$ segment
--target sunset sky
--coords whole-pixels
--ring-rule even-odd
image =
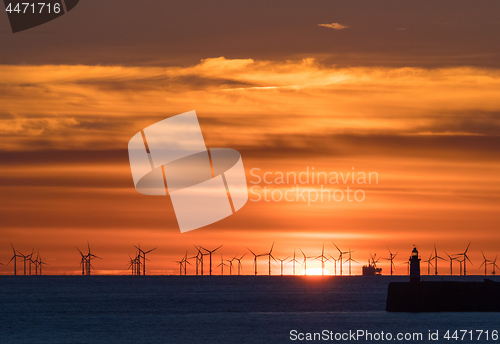
[[[344,250],[353,249],[353,273],[359,274],[370,253],[388,257],[387,246],[399,254],[395,261],[397,274],[407,273],[403,264],[415,244],[427,260],[435,243],[441,256],[462,252],[471,240],[469,274],[483,274],[481,249],[491,261],[500,251],[500,57],[498,1],[471,2],[449,1],[414,3],[395,1],[302,1],[220,2],[215,6],[203,1],[166,2],[160,1],[105,0],[81,2],[73,11],[54,21],[28,31],[12,34],[5,14],[0,17],[0,263],[7,263],[12,255],[10,244],[25,254],[38,250],[47,264],[45,274],[78,274],[80,257],[75,245],[84,250],[88,242],[102,261],[93,261],[96,274],[126,274],[128,256],[136,253],[132,245],[158,249],[149,256],[149,274],[179,274],[175,260],[195,255],[195,244],[211,249],[224,244],[215,257],[216,263],[245,253],[243,273],[252,274],[252,256],[247,249],[264,254],[275,241],[275,257],[285,258],[300,248],[309,256],[319,256],[323,242],[328,253],[338,256],[332,241]],[[154,122],[195,109],[208,148],[229,147],[241,152],[249,188],[256,185],[253,174],[296,172],[377,172],[378,184],[323,185],[331,189],[362,189],[366,196],[364,202],[256,202],[255,194],[236,214],[206,227],[181,235],[169,197],[139,195],[133,185],[126,146],[133,135]],[[440,274],[449,274],[449,262],[439,261]],[[295,185],[271,184],[268,188],[286,190]],[[12,274],[12,266],[0,266],[0,274]],[[260,259],[259,272],[266,272],[265,259]],[[307,267],[321,267],[321,262],[310,260]],[[380,262],[385,275],[390,265]],[[319,183],[300,186],[319,189]],[[325,267],[333,273],[331,262]]]

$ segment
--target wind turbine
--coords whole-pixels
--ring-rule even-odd
[[[431,252],[429,259],[424,261],[425,262],[428,264],[428,275],[430,275],[430,266],[431,266],[435,267],[434,266],[432,263],[432,254]]]
[[[292,262],[293,262],[293,275],[295,275],[295,264],[300,262],[296,260],[296,248],[294,248],[294,252],[293,259],[289,261]]]
[[[140,276],[141,274],[141,265],[142,265],[141,261],[140,252],[138,252],[136,256],[132,259],[129,254],[130,263],[129,265],[129,269],[132,268],[132,275],[135,275]]]
[[[142,257],[143,261],[142,265],[143,271],[142,275],[146,275],[146,254],[148,254],[158,248],[156,247],[152,249],[147,251],[143,251],[140,247],[140,243],[139,246],[139,247],[134,245],[139,251],[139,259],[141,258],[140,254],[142,253]]]
[[[232,259],[228,260],[226,260],[229,264],[229,270],[230,272],[229,274],[231,277],[232,273],[233,261],[236,260],[236,256],[235,255]]]
[[[242,258],[247,254],[243,254],[240,258],[235,258],[237,257],[233,258],[238,261],[238,276],[240,275],[242,266],[241,262]]]
[[[29,258],[29,274],[31,277],[32,273],[31,270],[31,266],[33,262],[32,258],[34,253],[34,249],[32,249],[32,253],[30,254],[28,260]]]
[[[321,259],[322,267],[322,275],[324,275],[325,265],[325,261],[329,261],[329,259],[325,256],[324,255],[324,242],[323,244],[322,251],[321,255],[315,258],[316,259]]]
[[[329,257],[333,260],[334,270],[334,274],[336,277],[337,273],[337,259],[333,257],[333,256],[329,254]]]
[[[183,259],[184,265],[184,275],[187,275],[187,264],[191,265],[192,267],[192,265],[187,259],[187,250],[186,253]]]
[[[374,268],[376,268],[376,264],[378,263],[381,258],[376,259],[377,254],[376,253],[373,255],[370,253],[369,252],[371,259],[371,264],[372,264]]]
[[[91,253],[91,251],[90,247],[89,242],[87,242],[88,246],[88,250],[87,259],[88,263],[87,268],[87,275],[90,276],[91,274],[91,268],[93,268],[93,266],[91,264],[91,259],[97,258],[102,260],[103,259]]]
[[[40,271],[39,269],[39,274],[42,275],[42,269],[43,265],[48,265],[47,263],[43,262],[43,261],[40,254],[38,252],[38,258],[39,262],[38,263],[39,267]]]
[[[252,254],[254,257],[254,274],[256,277],[257,273],[257,257],[262,256],[260,255],[256,255],[253,251],[248,248],[247,248]]]
[[[332,242],[339,252],[339,259],[338,259],[340,262],[340,276],[342,276],[343,272],[342,267],[343,269],[343,267],[342,263],[343,265],[342,257],[343,259],[343,254],[346,254],[350,252],[342,252],[335,243]]]
[[[461,260],[457,258],[456,260],[460,263],[460,274],[458,275],[462,276],[462,266],[463,260]]]
[[[12,249],[13,251],[13,255],[12,257],[7,265],[9,265],[12,260],[14,260],[14,275],[17,275],[17,257],[21,258],[22,256],[17,254],[17,253],[12,244],[11,242]]]
[[[492,267],[492,275],[496,275],[496,269],[499,268],[496,263],[497,259],[497,256],[496,256],[494,261],[491,263]]]
[[[35,266],[35,275],[38,275],[38,254],[37,252],[37,257],[34,261],[31,257],[30,259],[31,263],[33,263]]]
[[[89,242],[87,242],[88,246],[88,251],[87,255],[84,255],[78,247],[76,247],[82,257],[80,264],[82,267],[82,275],[86,275],[90,276],[91,274],[91,268],[94,268],[91,264],[91,260],[95,258],[101,259],[103,259],[91,253]]]
[[[18,251],[17,252],[19,253],[20,257],[24,258],[23,259],[24,267],[24,275],[26,275],[26,262],[30,260],[33,254],[33,252],[29,255],[25,255]],[[31,269],[31,264],[30,267]]]
[[[283,276],[283,269],[284,261],[289,258],[290,258],[289,256],[284,259],[276,258],[279,262],[280,260],[281,268],[281,276]]]
[[[481,252],[484,260],[483,262],[480,266],[479,268],[481,268],[484,264],[485,270],[485,277],[487,274],[487,267],[488,263],[493,263],[493,261],[487,260],[482,250]]]
[[[273,243],[269,252],[269,253],[262,254],[259,256],[268,256],[268,261],[269,277],[271,274],[271,258],[276,261],[276,260],[272,254],[272,252],[274,245],[274,241]]]
[[[397,254],[393,254],[389,248],[387,247],[390,253],[390,258],[382,258],[390,261],[391,275],[392,277],[393,273],[393,268],[395,269],[394,261],[393,261],[396,256],[397,256],[398,252],[395,253]]]
[[[184,260],[180,260],[182,261],[173,261],[179,264],[179,276],[183,275],[182,274],[182,269],[184,262]]]
[[[201,251],[201,248],[195,245],[194,245],[198,252],[197,254],[199,263],[200,265],[200,273],[203,277],[204,273],[204,266],[203,259],[204,255]]]
[[[349,262],[349,276],[351,276],[351,262],[354,262],[359,264],[356,260],[352,259],[352,256],[350,255],[356,251],[351,251],[349,248],[349,251],[347,253],[349,254],[349,258],[345,261],[343,262],[345,263]]]
[[[307,275],[307,258],[315,258],[311,256],[312,257],[307,257],[301,249],[299,247],[299,249],[303,255],[304,259],[303,258],[304,274]]]
[[[222,247],[224,245],[222,245],[213,250],[212,251],[208,250],[207,249],[200,246],[200,248],[204,250],[209,254],[210,262],[210,275],[212,275],[212,253],[213,253]]]
[[[38,250],[37,255],[37,257],[35,261],[32,262],[35,264],[35,274],[38,275],[38,267],[40,272],[39,274],[42,275],[42,266],[44,265],[48,265],[44,262],[43,262]]]
[[[434,265],[435,270],[435,274],[437,277],[438,273],[438,259],[445,260],[445,259],[439,256],[438,255],[436,246],[434,243],[435,255],[433,258],[435,261],[435,267]]]
[[[470,246],[471,242],[470,241],[466,249],[463,253],[455,254],[458,256],[463,256],[463,273],[465,277],[466,275],[466,262],[467,260],[473,265],[471,261],[467,255],[468,250]]]
[[[131,269],[132,275],[135,275],[136,274],[135,270],[136,266],[135,268],[136,263],[135,259],[132,259],[129,254],[129,265],[127,270]]]
[[[199,252],[194,256],[186,258],[189,259],[195,259],[195,269],[196,275],[198,275],[199,267]]]
[[[80,253],[82,258],[80,264],[82,268],[82,275],[85,275],[87,270],[87,257],[80,251],[78,247],[76,247],[79,252]]]
[[[223,271],[224,273],[224,266],[228,266],[228,265],[224,263],[223,257],[221,253],[221,262],[216,268],[220,266],[221,268],[221,275],[224,275]]]
[[[453,273],[453,264],[452,266],[453,260],[459,260],[455,257],[453,257],[448,254],[445,251],[445,253],[448,257],[450,261],[450,274],[452,277]]]

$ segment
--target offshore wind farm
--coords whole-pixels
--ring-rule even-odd
[[[292,251],[281,248],[282,255],[289,254],[284,258],[280,258],[273,253],[276,242],[272,242],[269,250],[256,254],[252,249],[248,248],[236,254],[228,254],[220,253],[220,261],[211,255],[222,250],[224,244],[209,250],[201,245],[193,245],[194,249],[186,249],[185,253],[177,260],[163,263],[167,265],[174,262],[179,272],[167,274],[185,276],[189,275],[200,276],[225,275],[234,276],[244,275],[266,276],[305,275],[340,276],[367,275],[409,275],[409,262],[403,255],[399,255],[400,263],[397,259],[399,252],[393,253],[387,245],[384,254],[368,253],[368,257],[358,258],[368,263],[362,265],[354,258],[356,252],[350,249],[342,251],[334,241],[325,250],[325,242],[316,250],[309,250],[307,255],[300,247],[294,247]],[[427,276],[467,276],[467,266],[473,266],[473,261],[469,258],[471,242],[469,242],[463,252],[450,255],[444,251],[445,258],[441,257],[434,243],[428,259],[423,261]],[[43,261],[39,251],[32,250],[30,254],[26,255],[16,250],[12,244],[12,256],[6,263],[1,262],[0,270],[2,275],[25,276],[42,275],[44,265],[46,274],[55,274],[46,269],[47,263]],[[139,244],[132,246],[137,250],[134,256],[128,255],[128,263],[120,267],[115,267],[113,275],[117,275],[120,270],[123,275],[146,276],[146,262],[152,261],[145,257],[160,247],[144,250]],[[90,242],[87,242],[86,253],[75,247],[80,256],[78,275],[90,276],[96,269],[91,261],[96,259],[103,261],[102,257],[91,252]],[[498,254],[487,258],[484,252],[480,250],[482,261],[477,261],[476,275],[495,276],[499,267],[497,263]],[[354,274],[352,269],[354,265],[360,268],[358,273]],[[297,260],[297,250],[302,254],[302,259]],[[385,260],[388,264],[382,265],[379,260]],[[154,275],[168,275],[157,271]],[[438,268],[439,260],[444,263]],[[107,275],[101,271],[98,275]],[[57,268],[54,262],[51,267]],[[449,262],[448,268],[444,262]]]
[[[500,214],[500,1],[293,0],[273,1],[56,0],[49,4],[5,0],[0,23],[0,344],[183,344],[382,343],[500,343]]]

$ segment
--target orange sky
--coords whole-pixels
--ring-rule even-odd
[[[500,86],[498,2],[473,3],[444,1],[427,5],[388,1],[335,2],[319,0],[314,3],[292,0],[285,5],[273,1],[246,3],[222,0],[217,8],[205,2],[175,3],[151,0],[155,13],[128,0],[110,0],[102,3],[82,2],[67,15],[39,27],[13,35],[4,16],[0,16],[0,261],[6,264],[11,256],[10,243],[25,254],[38,249],[47,263],[46,274],[78,273],[80,257],[75,245],[84,250],[88,240],[95,254],[104,259],[93,263],[97,274],[125,274],[129,255],[135,254],[133,244],[159,248],[149,256],[149,274],[178,274],[174,261],[196,253],[193,244],[214,248],[220,245],[224,259],[245,253],[243,273],[252,274],[252,260],[246,247],[263,254],[275,242],[275,256],[284,258],[300,248],[309,256],[319,256],[323,242],[328,253],[335,254],[333,243],[354,251],[353,258],[363,264],[372,252],[387,258],[387,246],[398,253],[396,273],[405,274],[404,262],[415,243],[426,260],[436,242],[440,255],[462,252],[471,240],[469,273],[481,273],[482,249],[489,260],[499,253],[500,125]],[[250,170],[265,172],[337,172],[377,172],[379,181],[368,185],[323,185],[330,189],[362,189],[365,193],[364,202],[255,202],[256,195],[236,214],[209,226],[180,235],[169,197],[142,196],[134,189],[126,146],[131,137],[142,129],[162,119],[196,109],[207,147],[231,147],[241,153],[249,187],[257,185]],[[272,191],[286,191],[295,185],[274,183],[266,186]],[[0,266],[0,274],[12,274],[12,266]],[[448,262],[440,262],[440,273],[448,273]],[[355,263],[352,271],[359,275],[362,266]],[[264,259],[260,260],[259,272],[266,272]],[[299,185],[318,190],[320,184]],[[384,273],[388,272],[388,263],[380,261]],[[319,261],[310,262],[309,267],[320,267]]]
[[[434,69],[404,68],[338,68],[325,66],[313,59],[281,62],[225,59],[221,57],[208,59],[189,67],[148,67],[44,65],[40,66],[1,66],[0,132],[2,136],[1,200],[2,236],[0,255],[2,263],[8,261],[10,241],[22,252],[39,249],[47,263],[46,273],[77,273],[79,260],[75,245],[83,249],[88,239],[95,253],[105,259],[94,263],[97,273],[124,273],[129,254],[134,254],[133,244],[159,248],[150,256],[149,273],[177,273],[175,262],[187,251],[194,256],[194,243],[214,247],[224,244],[220,252],[227,258],[247,252],[246,246],[263,254],[275,240],[275,256],[284,258],[300,247],[309,255],[318,255],[324,242],[329,253],[334,254],[333,240],[344,249],[356,250],[352,257],[363,264],[371,251],[386,256],[386,244],[400,253],[398,264],[403,262],[413,244],[418,244],[426,258],[435,242],[439,250],[457,254],[472,240],[471,254],[477,274],[482,249],[492,259],[497,252],[499,195],[498,124],[500,73],[496,70],[470,67]],[[192,109],[196,109],[208,147],[232,147],[241,152],[250,187],[256,182],[249,170],[262,176],[265,172],[303,172],[307,169],[326,172],[378,172],[379,183],[348,186],[366,191],[364,202],[254,202],[256,195],[236,214],[215,224],[181,235],[168,198],[141,195],[134,190],[128,162],[127,142],[137,131],[161,119]],[[248,251],[243,272],[251,273],[251,259]],[[272,184],[268,188],[285,190],[293,186]],[[11,273],[11,267],[1,267],[2,274]],[[354,273],[360,273],[360,265],[353,265]],[[324,186],[345,189],[345,185]],[[397,272],[406,271],[401,264]],[[320,266],[317,260],[309,266]]]

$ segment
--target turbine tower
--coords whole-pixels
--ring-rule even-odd
[[[276,258],[279,262],[280,260],[281,270],[281,274],[279,275],[283,276],[283,271],[284,261],[289,258],[290,258],[289,256],[283,259],[277,258]]]
[[[33,250],[32,253],[29,255],[25,255],[18,251],[17,251],[22,259],[23,257],[24,271],[24,275],[28,274],[27,273],[26,266],[26,262],[29,261],[30,267],[29,265],[29,270],[31,273],[31,258],[33,254]]]
[[[438,273],[438,258],[444,261],[446,260],[438,255],[436,246],[434,243],[434,254],[435,254],[433,258],[435,261],[435,267],[434,265],[435,270],[435,274],[437,277]]]
[[[139,259],[143,259],[142,265],[143,271],[142,275],[146,276],[146,254],[148,254],[158,248],[156,247],[152,249],[147,251],[143,251],[140,247],[140,243],[139,246],[137,246],[133,245],[138,249],[139,253]],[[142,256],[141,258],[141,254],[142,252]]]
[[[257,273],[257,257],[261,256],[260,255],[256,255],[253,251],[248,248],[247,248],[252,254],[254,257],[254,264],[253,262],[254,270],[254,274],[256,277]]]
[[[12,257],[7,265],[9,265],[12,260],[14,260],[14,275],[17,275],[17,257],[22,258],[22,256],[18,254],[17,253],[12,244],[11,242],[12,249],[13,251],[13,255]]]
[[[468,250],[470,246],[471,242],[470,241],[466,249],[463,253],[456,254],[456,256],[463,256],[462,263],[463,261],[463,275],[466,276],[466,262],[467,260],[473,265],[471,261],[467,255]]]
[[[450,256],[447,252],[444,253],[448,256],[450,263],[450,274],[452,277],[453,273],[453,260],[457,260],[458,262],[458,258]]]
[[[493,261],[491,265],[492,265],[492,275],[496,275],[496,269],[498,269],[499,268],[496,263],[497,260],[497,256],[496,256],[494,261]]]
[[[223,257],[221,253],[221,263],[216,267],[217,269],[220,265],[221,269],[221,275],[224,275],[224,266],[228,266],[228,265],[224,263]]]
[[[38,268],[39,270],[39,275],[42,275],[42,269],[43,265],[47,265],[47,263],[43,262],[43,261],[39,252],[38,250],[37,255],[37,259],[35,260],[36,264],[35,263],[36,271],[36,275],[38,275]]]
[[[329,254],[329,257],[333,260],[334,272],[335,277],[337,274],[337,259],[333,257],[333,256]]]
[[[91,267],[93,270],[93,267],[91,263],[91,260],[95,258],[101,259],[103,259],[91,253],[91,251],[90,247],[89,242],[87,242],[88,246],[88,250],[87,259],[88,263],[87,268],[87,275],[90,276],[91,274]]]
[[[88,252],[85,256],[78,247],[76,247],[79,252],[80,253],[82,258],[80,264],[82,267],[82,275],[85,275],[90,276],[91,274],[91,267],[93,270],[93,267],[91,263],[91,260],[95,258],[101,259],[103,259],[91,253],[89,242],[87,242],[88,246]]]
[[[179,276],[183,275],[182,274],[182,269],[184,261],[182,260],[180,261],[174,261],[174,262],[179,264]]]
[[[194,245],[198,252],[197,254],[198,258],[198,261],[200,265],[200,273],[203,277],[204,273],[204,266],[203,259],[204,255],[201,251],[201,248],[195,245]]]
[[[229,264],[229,273],[230,271],[229,275],[232,276],[233,262],[235,259],[236,261],[236,257],[235,255],[232,259],[228,260],[226,260]]]
[[[340,250],[336,244],[332,242],[339,252],[339,257],[338,259],[340,263],[340,276],[344,275],[343,274],[343,263],[342,258],[343,260],[343,255],[348,253],[350,252],[344,252]]]
[[[428,264],[428,275],[430,275],[430,266],[434,267],[434,265],[432,263],[432,254],[431,252],[429,259],[424,261],[425,262]]]
[[[297,274],[296,273],[295,266],[296,263],[298,263],[300,262],[296,260],[296,248],[294,248],[294,250],[293,259],[289,261],[292,262],[293,262],[293,275]]]
[[[269,253],[262,254],[259,256],[268,256],[268,271],[269,277],[271,274],[271,258],[276,261],[276,260],[272,254],[272,252],[274,245],[274,241],[273,243],[269,252]]]
[[[352,258],[352,253],[356,252],[355,251],[351,251],[349,248],[349,251],[347,253],[349,254],[349,258],[345,261],[343,262],[345,263],[349,262],[349,276],[351,276],[351,262],[354,262],[359,264],[360,263],[353,259]]]
[[[183,261],[184,265],[184,274],[186,277],[187,273],[187,264],[191,265],[192,267],[192,265],[187,259],[187,250],[186,253],[182,261]]]
[[[303,260],[304,272],[306,276],[307,274],[307,258],[315,258],[311,256],[312,257],[307,257],[301,249],[299,247],[299,249],[303,255]]]
[[[200,248],[206,251],[209,256],[210,262],[209,261],[210,267],[210,275],[212,275],[212,253],[213,253],[222,247],[224,245],[221,245],[215,249],[210,251],[211,250],[207,250],[207,249],[200,246]]]
[[[493,261],[486,259],[486,258],[484,254],[482,250],[481,252],[483,257],[483,261],[479,268],[480,269],[484,264],[485,270],[485,277],[487,274],[487,267],[488,263],[493,263]]]
[[[85,275],[87,270],[87,257],[80,251],[78,247],[76,247],[79,252],[81,255],[81,260],[80,264],[82,268],[82,275]]]
[[[390,269],[391,267],[390,273],[392,277],[393,274],[393,267],[395,270],[394,258],[397,256],[398,252],[395,253],[397,254],[393,254],[389,248],[387,247],[390,253],[390,257],[388,258],[382,258],[385,260],[389,260],[390,262]]]
[[[324,275],[325,265],[325,261],[329,261],[329,260],[324,254],[324,242],[323,244],[322,251],[321,255],[315,258],[316,259],[321,259],[322,267],[322,275]]]
[[[238,276],[240,275],[242,266],[241,262],[242,258],[246,255],[246,253],[244,254],[239,258],[235,258],[237,257],[233,258],[238,261]]]

